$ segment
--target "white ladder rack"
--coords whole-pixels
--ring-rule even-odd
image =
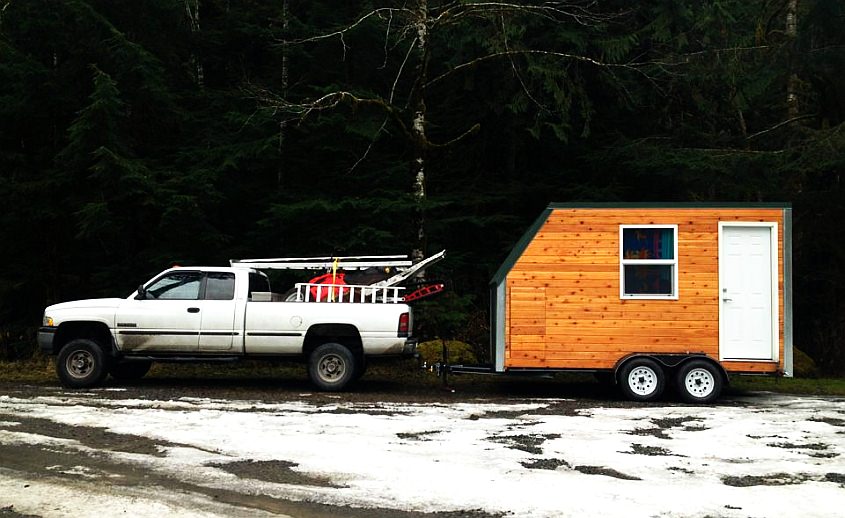
[[[335,268],[339,270],[361,270],[374,267],[393,267],[398,273],[387,279],[374,283],[369,286],[387,287],[394,286],[408,279],[444,258],[447,251],[443,250],[415,264],[408,260],[408,255],[363,256],[335,257],[289,258],[255,259],[230,260],[231,266],[235,268],[267,269],[286,270],[330,270]]]
[[[313,270],[330,269],[334,267],[345,270],[359,270],[374,267],[383,267],[406,268],[412,265],[407,255],[386,255],[384,256],[364,256],[330,257],[280,258],[230,260],[231,266],[237,268],[269,269],[284,270]]]
[[[295,287],[296,291],[296,301],[301,302],[372,303],[402,303],[404,299],[399,293],[406,288],[385,286],[377,287],[370,285],[363,285],[304,283],[296,283]]]

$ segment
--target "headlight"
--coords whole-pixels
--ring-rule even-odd
[[[54,322],[53,318],[45,315],[43,319],[43,325],[46,327],[54,327]]]

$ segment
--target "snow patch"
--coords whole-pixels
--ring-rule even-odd
[[[840,426],[828,424],[842,418],[843,399],[763,395],[734,401],[724,406],[637,406],[630,408],[590,408],[566,416],[544,411],[561,400],[536,400],[507,403],[474,402],[450,404],[354,403],[339,401],[324,405],[303,401],[275,403],[188,398],[169,401],[76,397],[0,398],[2,413],[48,419],[63,425],[101,427],[113,433],[139,435],[178,446],[164,448],[165,457],[112,451],[114,460],[136,463],[199,486],[281,498],[360,507],[379,507],[428,512],[474,509],[525,517],[597,515],[616,516],[835,516],[845,507],[845,494],[838,477],[845,473],[845,437]],[[236,461],[281,461],[295,464],[298,472],[330,481],[332,488],[241,478],[214,465]],[[77,442],[0,430],[0,442],[79,447]],[[781,474],[795,475],[787,481]]]

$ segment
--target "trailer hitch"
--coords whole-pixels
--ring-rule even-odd
[[[454,393],[455,389],[448,384],[448,375],[450,371],[450,366],[448,363],[448,344],[444,339],[442,342],[442,355],[441,362],[429,364],[425,360],[422,364],[422,369],[433,373],[441,379],[442,385],[441,389]]]

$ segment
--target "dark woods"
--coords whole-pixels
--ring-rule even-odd
[[[229,258],[339,254],[429,253],[448,248],[450,258],[433,273],[452,279],[451,294],[425,307],[421,334],[454,337],[481,346],[486,339],[487,282],[514,242],[549,201],[790,201],[795,208],[795,344],[831,373],[845,370],[845,194],[841,177],[845,166],[845,34],[845,5],[838,0],[590,2],[363,2],[183,0],[4,0],[0,2],[0,232],[4,262],[0,274],[0,356],[22,356],[35,350],[31,337],[46,304],[74,298],[125,295],[152,274],[172,264],[226,264]]]

